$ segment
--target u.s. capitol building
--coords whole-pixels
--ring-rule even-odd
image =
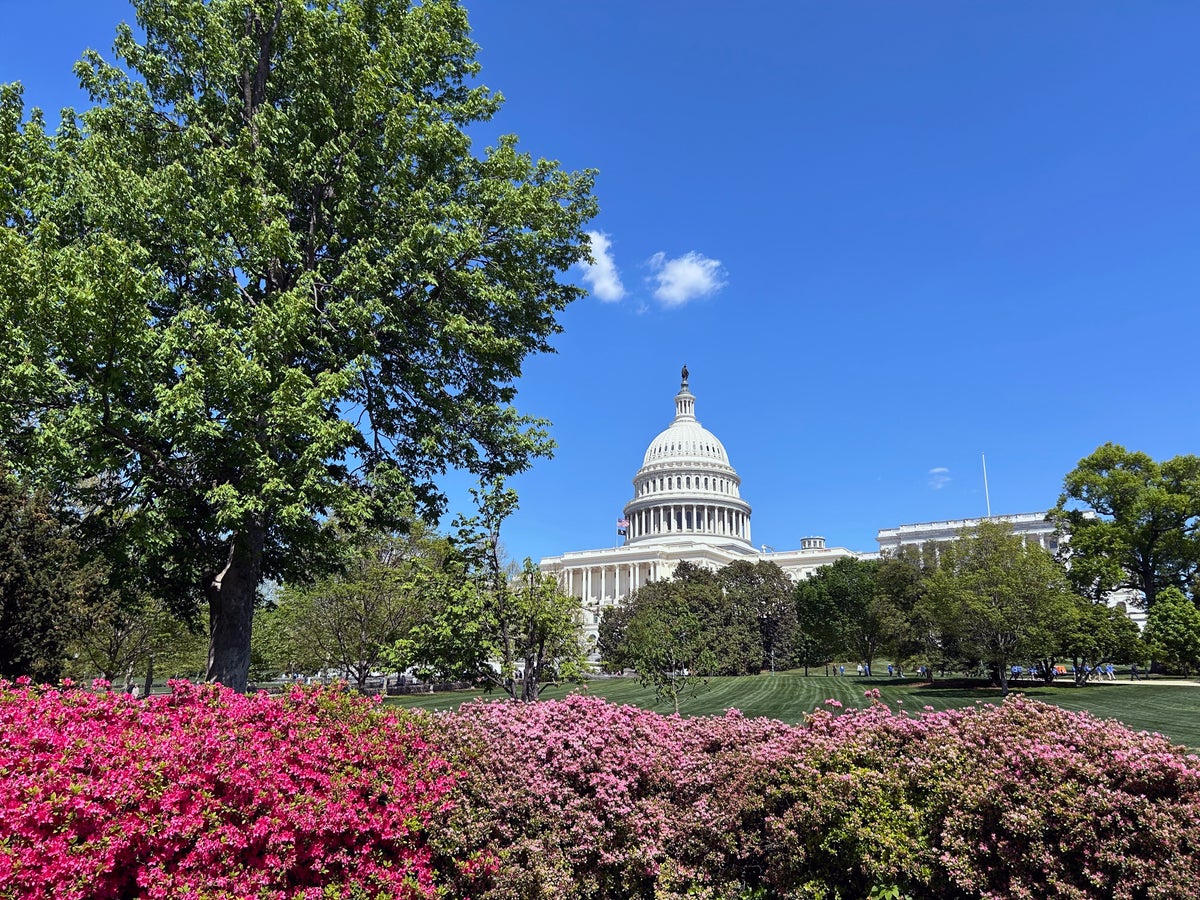
[[[1015,533],[1053,553],[1061,538],[1043,512],[959,519],[883,528],[878,533],[879,552],[855,552],[843,547],[826,547],[824,537],[804,537],[798,549],[781,551],[755,547],[751,539],[751,506],[741,495],[741,481],[721,441],[701,425],[696,416],[696,397],[690,392],[685,365],[671,423],[651,441],[633,481],[634,496],[625,506],[618,526],[626,539],[621,547],[569,552],[541,559],[541,571],[555,575],[566,592],[582,600],[584,637],[595,639],[604,609],[618,605],[642,585],[671,577],[680,561],[718,569],[738,560],[773,562],[795,581],[809,576],[818,568],[846,557],[869,558],[930,542],[950,541],[987,519],[1009,523]],[[1144,623],[1144,614],[1130,605],[1129,613],[1139,625]],[[1109,599],[1110,603],[1130,600],[1125,591]]]
[[[680,390],[675,397],[675,416],[670,425],[653,439],[633,480],[634,496],[626,505],[619,525],[626,535],[623,547],[569,552],[540,560],[541,571],[555,575],[566,592],[582,600],[585,637],[595,638],[602,611],[619,603],[642,585],[670,577],[682,560],[717,570],[737,560],[773,562],[794,579],[806,578],[811,572],[838,559],[862,555],[845,548],[827,548],[823,537],[804,538],[799,549],[779,552],[756,549],[751,540],[751,507],[740,495],[741,482],[721,441],[698,422],[685,366]]]

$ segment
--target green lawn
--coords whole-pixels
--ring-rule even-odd
[[[848,706],[864,706],[863,690],[878,687],[882,699],[894,707],[919,711],[926,706],[941,710],[1000,700],[1000,690],[969,682],[935,682],[933,686],[909,679],[830,677],[789,672],[773,675],[710,679],[708,685],[680,704],[684,715],[718,715],[733,707],[752,717],[765,716],[793,723],[831,697]],[[1159,732],[1187,747],[1200,750],[1200,684],[1192,681],[1120,681],[1075,687],[1069,683],[1048,687],[1023,683],[1013,689],[1029,697],[1073,710],[1087,710],[1100,717],[1118,719],[1134,729]],[[640,686],[636,678],[602,678],[593,680],[582,690],[618,703],[635,705],[669,714],[671,707],[654,704],[653,690]],[[450,709],[478,695],[467,692],[389,698],[389,702],[413,708]],[[544,698],[561,697],[574,690],[552,686],[543,693]]]

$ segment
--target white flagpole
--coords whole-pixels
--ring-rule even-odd
[[[990,496],[988,490],[988,486],[986,466],[986,459],[985,455],[981,453],[981,457],[983,470],[983,476],[985,491],[985,500],[987,513],[987,517],[991,518],[990,501]]]

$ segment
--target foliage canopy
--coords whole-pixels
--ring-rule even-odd
[[[1138,591],[1147,609],[1152,609],[1159,593],[1168,586],[1187,591],[1200,570],[1200,457],[1185,454],[1160,463],[1145,454],[1108,442],[1080,462],[1064,479],[1063,492],[1052,514],[1071,535],[1062,549],[1070,564],[1069,575],[1082,592],[1098,598],[1121,587]]]
[[[582,226],[595,213],[591,172],[571,173],[519,152],[511,135],[477,155],[467,130],[492,118],[502,98],[473,81],[479,70],[465,12],[454,0],[208,0],[134,0],[140,33],[119,27],[113,63],[90,51],[75,69],[94,105],[79,115],[68,109],[53,136],[36,110],[26,119],[19,86],[0,89],[0,445],[26,474],[53,488],[98,526],[120,520],[121,542],[138,548],[162,595],[189,603],[207,601],[210,631],[209,677],[241,689],[246,681],[255,590],[264,577],[299,581],[331,567],[336,537],[323,524],[335,517],[341,530],[392,526],[411,503],[433,518],[444,504],[436,479],[450,464],[491,479],[522,470],[551,447],[542,425],[511,407],[524,358],[550,349],[557,313],[582,293],[556,276],[588,254]]]

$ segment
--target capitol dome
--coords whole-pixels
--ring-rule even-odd
[[[688,388],[688,372],[684,366],[680,391],[675,397],[675,419],[650,443],[634,481],[635,497],[625,508],[624,516],[627,521],[627,543],[690,541],[748,546],[750,542],[750,506],[739,496],[740,480],[721,441],[699,423],[695,416],[695,398]]]

